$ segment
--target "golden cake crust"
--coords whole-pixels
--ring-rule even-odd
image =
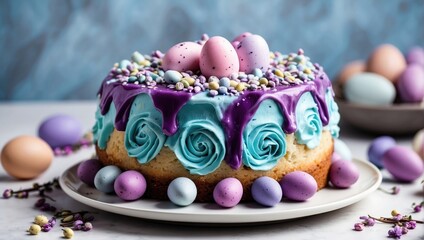
[[[124,132],[115,129],[111,135],[105,150],[102,150],[96,146],[96,150],[100,161],[106,165],[115,165],[125,170],[136,170],[140,172],[145,176],[147,183],[146,197],[163,200],[167,199],[167,187],[172,180],[178,177],[187,177],[193,180],[196,185],[198,192],[196,201],[201,202],[209,202],[213,201],[213,190],[216,184],[221,180],[228,177],[235,177],[243,184],[244,191],[242,200],[251,200],[250,188],[255,179],[262,176],[268,176],[278,181],[285,175],[290,172],[298,170],[307,172],[313,176],[316,180],[320,189],[326,186],[333,150],[333,140],[331,134],[327,131],[323,131],[319,146],[313,149],[309,149],[304,145],[297,143],[293,134],[286,135],[287,153],[278,163],[273,169],[266,171],[253,170],[247,167],[242,167],[238,169],[233,169],[223,161],[218,169],[211,173],[206,175],[192,175],[183,167],[173,152],[169,148],[164,147],[155,158],[148,163],[144,164],[140,164],[136,159],[128,156],[124,143]]]

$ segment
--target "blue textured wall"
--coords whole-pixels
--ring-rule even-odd
[[[253,0],[249,1],[235,0],[205,1],[186,0],[164,1],[141,1],[131,0],[107,1],[9,0],[2,0],[0,4],[0,100],[94,99],[101,81],[113,64],[119,60],[129,58],[134,49],[147,54],[156,49],[165,51],[176,42],[198,39],[204,31],[211,36],[220,35],[230,39],[242,32],[247,31],[262,35],[268,42],[271,49],[283,52],[292,52],[302,47],[314,62],[322,63],[331,78],[347,61],[364,58],[378,44],[386,42],[395,44],[404,52],[414,45],[424,46],[424,1],[420,0],[413,1],[381,0],[348,1],[338,0],[265,1]]]

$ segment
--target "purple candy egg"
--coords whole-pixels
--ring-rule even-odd
[[[259,178],[258,178],[254,181],[252,185],[251,192],[253,199],[257,202],[262,205],[271,207],[275,205],[281,201],[282,195],[282,190],[278,182],[274,179],[270,177],[264,176]]]
[[[270,65],[269,52],[269,48],[267,43],[261,36],[257,35],[250,35],[245,37],[236,48],[236,50],[240,65],[240,71],[248,73],[252,73],[256,67],[262,71],[266,71]]]
[[[78,166],[77,171],[77,175],[80,180],[90,186],[94,187],[94,179],[97,173],[103,166],[103,164],[97,159],[91,159],[80,163]]]
[[[403,146],[395,146],[390,149],[384,154],[382,159],[385,167],[393,176],[395,178],[401,181],[410,182],[415,180],[423,174],[424,170],[424,164],[418,154],[411,149]]]
[[[38,130],[38,134],[40,138],[47,142],[52,148],[66,146],[75,144],[81,139],[83,135],[83,131],[82,124],[75,118],[71,116],[67,115],[56,115],[50,117],[43,121]]]
[[[407,63],[410,64],[417,64],[421,66],[422,67],[424,67],[424,49],[420,47],[413,47],[408,53],[406,57]]]
[[[309,174],[305,172],[301,171],[294,171],[284,176],[280,182],[282,190],[284,196],[291,200],[300,201],[305,201],[313,196],[317,192],[318,186],[316,180]]]
[[[424,99],[424,67],[417,64],[408,65],[404,72],[401,75],[396,85],[401,99],[402,101],[411,103],[420,102]]]
[[[221,180],[215,187],[213,193],[213,197],[216,203],[221,206],[223,207],[230,208],[236,206],[240,201],[242,197],[243,193],[243,187],[241,183],[238,179],[234,178],[228,178]]]
[[[330,168],[329,177],[330,181],[335,187],[342,188],[348,188],[352,185],[358,180],[359,176],[359,171],[355,164],[352,161],[340,160],[332,163]]]
[[[114,183],[114,188],[115,192],[119,198],[124,199],[122,200],[130,201],[138,199],[143,196],[146,190],[146,180],[142,174],[134,170],[130,170],[122,173],[117,177]]]
[[[385,152],[391,148],[396,145],[396,141],[391,137],[387,136],[382,136],[373,140],[371,144],[368,149],[368,157],[369,161],[379,168],[383,168],[382,158]]]

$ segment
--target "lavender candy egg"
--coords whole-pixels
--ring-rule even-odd
[[[126,201],[131,201],[136,200],[143,196],[146,190],[146,180],[142,174],[134,170],[129,170],[122,173],[118,176],[114,182],[114,190],[118,197]]]
[[[84,161],[79,164],[77,170],[77,175],[80,180],[86,184],[92,187],[94,187],[94,179],[97,173],[103,166],[103,164],[97,159],[91,159]]]
[[[382,136],[373,140],[368,149],[368,160],[372,163],[379,168],[384,168],[382,161],[382,158],[386,151],[395,146],[396,145],[396,141],[391,137],[387,136]]]
[[[352,161],[340,160],[332,163],[330,168],[329,177],[330,182],[336,187],[339,188],[348,188],[355,183],[356,183],[359,177],[359,171],[355,164]]]
[[[412,64],[407,66],[407,67],[400,77],[396,84],[400,97],[403,102],[413,103],[417,103],[422,101],[424,97],[424,67],[417,64]]]
[[[118,167],[113,165],[108,165],[110,166],[106,166],[99,170],[95,176],[94,181],[95,188],[102,192],[107,193],[113,193],[114,191],[114,183],[116,179],[122,172]]]
[[[419,178],[423,174],[424,170],[424,164],[420,157],[411,149],[403,146],[395,146],[388,150],[384,155],[382,159],[385,167],[393,176],[395,179],[406,182],[411,182]]]
[[[249,35],[242,40],[236,49],[240,65],[240,71],[248,73],[252,73],[256,67],[264,72],[268,68],[270,64],[269,49],[268,45],[264,38],[258,35]]]
[[[253,199],[258,203],[265,206],[270,207],[271,207],[277,204],[281,201],[282,195],[283,195],[282,190],[279,184],[275,179],[265,176],[258,178],[254,181],[252,185],[251,192]]]
[[[197,195],[197,190],[196,186],[192,180],[188,178],[184,177],[180,177],[173,180],[168,187],[167,192],[168,197],[170,201],[179,206],[187,206],[194,202],[195,199]]]
[[[406,57],[407,63],[410,64],[417,64],[421,66],[422,67],[424,67],[424,49],[420,47],[413,47],[408,53]]]
[[[67,146],[75,144],[81,139],[83,135],[83,131],[82,124],[75,118],[71,116],[67,115],[55,115],[48,118],[42,122],[38,130],[38,134],[40,138],[47,142],[52,148],[59,147]]]
[[[280,182],[282,190],[284,196],[291,200],[300,201],[305,201],[310,198],[317,192],[318,186],[316,180],[309,174],[305,172],[301,171],[294,171],[284,176]]]
[[[173,70],[182,72],[187,71],[191,71],[195,72],[195,71],[199,70],[199,64],[200,54],[203,46],[194,42],[183,42],[175,45],[169,49],[163,58],[162,62],[162,66],[164,70]]]
[[[234,178],[226,178],[222,180],[215,186],[213,193],[213,197],[216,203],[221,206],[223,207],[230,208],[236,206],[240,201],[242,197],[243,193],[243,187],[241,183],[238,179]]]
[[[234,38],[232,42],[240,42],[242,41],[247,37],[252,35],[253,34],[249,32],[245,32],[239,35],[235,38]]]

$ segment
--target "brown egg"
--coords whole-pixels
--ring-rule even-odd
[[[403,55],[398,48],[390,44],[384,44],[375,49],[368,59],[367,64],[367,71],[371,72],[376,73],[385,77],[392,82],[395,83],[398,79],[401,73],[405,70],[406,66],[406,61]]]
[[[361,60],[355,60],[357,61],[353,61],[345,65],[341,71],[339,73],[337,77],[337,80],[339,84],[343,85],[349,78],[355,74],[365,72],[366,66],[365,62]]]
[[[53,152],[49,145],[40,138],[31,136],[19,136],[9,141],[3,148],[1,152],[1,163],[8,174],[18,179],[31,179],[37,177],[49,167],[53,158]]]

